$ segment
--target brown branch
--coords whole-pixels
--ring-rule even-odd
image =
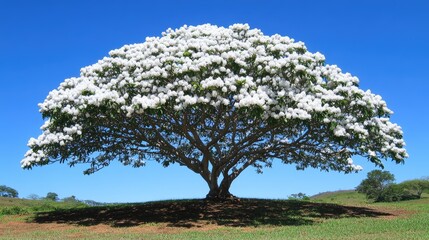
[[[150,144],[154,144],[157,147],[162,149],[167,152],[179,158],[180,159],[182,164],[185,165],[192,170],[197,173],[198,173],[202,172],[199,165],[194,163],[195,160],[187,157],[183,153],[179,151],[166,140],[159,131],[156,127],[157,126],[155,122],[150,118],[148,118],[149,121],[152,127],[152,131],[155,132],[156,136],[155,140]]]

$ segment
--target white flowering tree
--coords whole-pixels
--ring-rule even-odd
[[[85,173],[90,174],[107,166],[114,160],[136,167],[144,166],[147,159],[153,159],[165,166],[175,163],[188,168],[199,175],[207,182],[209,189],[208,198],[223,199],[232,196],[229,191],[232,182],[247,168],[253,166],[260,173],[264,167],[270,167],[274,160],[295,165],[298,170],[311,167],[323,170],[334,170],[348,173],[360,170],[361,166],[353,164],[351,157],[357,155],[363,156],[378,166],[383,166],[382,160],[387,158],[401,164],[407,156],[400,126],[390,122],[389,117],[392,113],[381,97],[358,87],[358,79],[348,73],[343,73],[337,66],[326,64],[323,54],[308,52],[304,44],[279,35],[267,36],[257,29],[249,29],[248,25],[237,24],[224,28],[207,24],[198,26],[185,26],[175,30],[168,29],[161,37],[148,37],[144,43],[128,45],[110,52],[110,56],[93,65],[81,69],[80,77],[67,79],[40,104],[40,111],[47,121],[41,128],[43,132],[37,139],[31,138],[28,144],[30,148],[21,163],[23,168],[58,162],[73,165],[81,163],[90,165]]]

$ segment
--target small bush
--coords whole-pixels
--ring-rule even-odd
[[[300,193],[302,192],[296,194],[292,194],[287,198],[290,200],[310,200],[310,197],[308,196],[304,193]]]
[[[59,194],[52,192],[48,192],[45,198],[45,199],[55,201],[59,200],[58,195]]]
[[[391,184],[383,190],[378,200],[378,201],[383,202],[389,202],[400,201],[404,199],[405,195],[406,195],[404,190],[400,185],[396,184]]]
[[[27,214],[29,213],[28,209],[22,207],[14,206],[13,207],[9,207],[1,208],[0,211],[0,215],[18,215]]]
[[[411,180],[405,181],[399,184],[404,190],[404,191],[408,197],[411,197],[411,199],[421,198],[421,196],[424,191],[429,189],[429,182],[428,180],[420,179],[414,179],[416,180]]]
[[[45,203],[35,206],[31,207],[32,211],[37,212],[46,212],[55,210],[59,209],[57,207],[53,205],[48,202],[43,202]],[[50,201],[49,199],[48,201]]]
[[[387,171],[374,170],[369,172],[367,176],[356,189],[358,192],[366,194],[367,199],[371,199],[375,202],[391,202],[396,201],[417,199],[421,198],[422,193],[429,189],[429,180],[425,179],[418,179],[405,181],[399,184],[394,183],[394,175]]]

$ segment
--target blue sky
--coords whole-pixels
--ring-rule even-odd
[[[429,176],[428,148],[429,123],[429,73],[429,2],[416,0],[398,1],[228,1],[97,1],[93,0],[55,1],[42,0],[38,1],[6,0],[0,2],[0,135],[0,184],[15,188],[22,198],[34,193],[44,197],[47,192],[57,192],[61,198],[74,195],[79,199],[89,199],[105,202],[135,202],[164,199],[189,198],[203,198],[209,189],[201,177],[182,167],[176,166],[165,168],[151,160],[146,167],[136,169],[115,164],[90,176],[82,175],[83,167],[71,167],[59,164],[22,170],[19,163],[27,149],[28,138],[38,136],[43,122],[37,106],[54,89],[66,78],[78,76],[80,68],[95,63],[110,51],[126,44],[143,42],[146,36],[158,36],[168,28],[208,23],[225,26],[235,23],[248,23],[253,28],[259,28],[267,35],[282,34],[304,42],[312,53],[318,51],[325,54],[328,64],[336,64],[359,78],[363,89],[369,89],[383,97],[394,113],[392,120],[402,126],[410,157],[403,166],[385,162],[386,169],[394,174],[398,181]],[[276,162],[261,175],[249,168],[232,185],[231,192],[239,197],[284,198],[291,194],[301,192],[310,195],[325,191],[355,188],[375,166],[358,157],[354,162],[363,166],[365,170],[356,174],[347,174],[314,170],[296,171],[294,167]]]

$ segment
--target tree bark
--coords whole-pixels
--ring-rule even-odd
[[[237,198],[229,192],[229,189],[217,188],[215,189],[210,189],[209,193],[206,196],[206,200],[215,201],[224,201],[233,200]]]
[[[217,182],[217,178],[212,180],[216,180],[216,182],[213,182],[209,183],[210,192],[206,195],[206,199],[212,201],[227,201],[239,199],[233,195],[229,192],[229,189],[231,185],[231,182],[228,177],[224,177],[220,185]]]

